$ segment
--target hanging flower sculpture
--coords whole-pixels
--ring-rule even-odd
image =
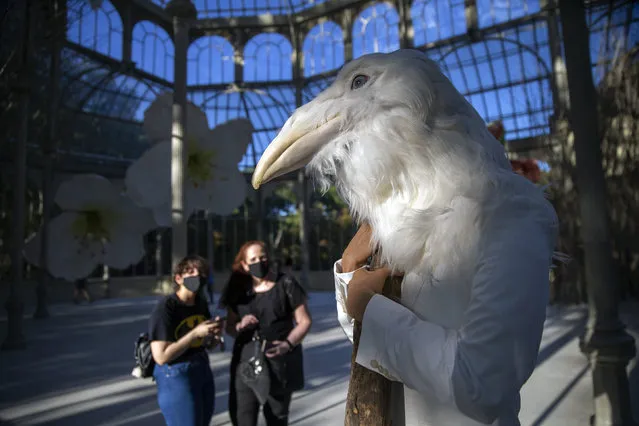
[[[525,159],[510,160],[513,171],[525,177],[534,183],[538,183],[541,178],[541,171],[539,166],[537,160],[528,158],[523,158]]]
[[[197,210],[207,210],[218,215],[227,215],[244,202],[246,195],[246,180],[237,167],[252,138],[253,128],[250,121],[246,119],[236,119],[228,121],[210,130],[205,112],[188,102],[185,144],[188,161],[184,171],[185,183],[185,213],[187,217]],[[128,195],[137,203],[152,210],[158,226],[171,227],[171,122],[172,94],[168,93],[158,97],[145,113],[144,128],[150,140],[155,143],[141,158],[131,165],[127,171],[125,182]]]
[[[121,194],[105,177],[88,174],[75,176],[61,184],[55,196],[55,202],[62,211],[60,215],[52,219],[48,226],[50,242],[49,246],[47,270],[55,277],[72,281],[89,276],[99,264],[103,264],[116,269],[122,269],[138,263],[145,254],[143,235],[156,226],[149,210],[138,207],[127,197]],[[26,259],[29,263],[39,266],[41,235],[39,231],[26,242],[24,253]]]
[[[514,172],[525,177],[534,183],[538,183],[541,178],[541,171],[537,160],[524,158],[515,160],[511,159],[510,162]],[[496,120],[487,124],[487,128],[493,136],[505,146],[505,129],[503,124],[500,120]]]

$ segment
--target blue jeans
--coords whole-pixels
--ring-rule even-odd
[[[214,381],[206,353],[202,353],[189,361],[170,365],[155,365],[153,376],[156,380],[159,406],[166,422],[167,426],[208,426],[214,413],[215,393]]]

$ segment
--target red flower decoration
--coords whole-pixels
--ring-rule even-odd
[[[505,143],[505,129],[503,123],[499,120],[488,123],[487,128],[492,135],[504,145]]]
[[[518,160],[510,160],[511,166],[514,172],[523,176],[535,183],[539,182],[542,173],[536,159],[520,159]],[[505,145],[505,129],[503,124],[500,120],[496,120],[487,124],[487,128],[492,135],[504,145]]]
[[[521,175],[525,177],[534,183],[540,182],[541,175],[541,171],[536,159],[520,159],[518,160],[510,160],[510,162],[514,172]]]

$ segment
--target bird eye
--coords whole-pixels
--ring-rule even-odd
[[[351,86],[351,90],[355,90],[358,89],[362,87],[366,84],[369,79],[369,77],[365,75],[359,75],[355,76],[352,82]]]

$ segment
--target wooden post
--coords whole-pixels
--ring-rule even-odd
[[[360,321],[355,321],[353,338],[354,342],[351,360],[351,372],[345,412],[345,426],[392,426],[391,397],[391,381],[383,376],[356,363],[357,354],[361,332],[361,325]],[[386,297],[397,300],[401,298],[401,284],[404,277],[391,276],[386,280],[382,294]],[[377,263],[374,256],[372,266]]]

